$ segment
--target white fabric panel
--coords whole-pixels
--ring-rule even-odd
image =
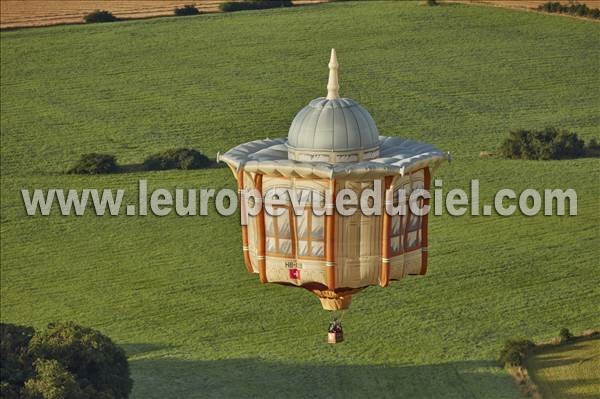
[[[341,177],[349,179],[355,179],[389,175],[404,175],[411,171],[429,165],[438,165],[441,161],[449,159],[447,155],[431,145],[395,137],[379,136],[380,157],[361,162],[342,163],[332,164],[324,162],[313,162],[295,161],[288,159],[288,153],[285,138],[260,140],[242,144],[219,156],[218,159],[224,161],[234,170],[244,169],[249,172],[258,172],[266,175],[279,176],[313,178],[330,178]]]

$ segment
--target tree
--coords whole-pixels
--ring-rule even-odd
[[[36,376],[26,381],[23,392],[23,399],[83,399],[90,398],[81,389],[72,373],[68,372],[57,360],[41,360],[36,361],[35,366]]]
[[[95,330],[68,322],[49,324],[46,330],[35,335],[31,340],[29,346],[29,353],[32,358],[39,359],[58,360],[67,372],[71,372],[82,390],[94,397],[103,397],[119,399],[128,397],[132,387],[132,382],[125,352],[111,341],[108,337]]]
[[[31,360],[28,353],[28,345],[35,332],[34,328],[6,323],[0,323],[0,397],[5,398],[18,398],[20,390],[27,379],[33,375],[33,369]]]

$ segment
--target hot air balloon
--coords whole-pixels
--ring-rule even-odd
[[[367,215],[359,211],[350,216],[343,216],[330,209],[341,189],[351,189],[360,197],[365,190],[378,190],[383,201],[381,208],[391,203],[396,206],[407,198],[395,195],[401,189],[407,194],[416,189],[429,189],[433,171],[446,159],[446,155],[431,145],[397,137],[381,136],[370,113],[353,99],[339,97],[337,53],[332,48],[326,97],[315,98],[294,117],[286,138],[257,140],[239,145],[217,158],[229,166],[236,178],[239,190],[256,189],[265,199],[273,192],[297,192],[311,190],[330,197],[318,199],[327,203],[327,214],[317,215],[309,209],[297,216],[289,199],[281,201],[275,206],[278,210],[275,215],[267,214],[264,206],[242,226],[242,250],[247,271],[258,274],[261,283],[273,283],[304,288],[318,296],[324,310],[348,309],[354,295],[370,285],[388,286],[389,282],[411,275],[423,275],[427,272],[428,216],[409,212],[405,215],[391,215],[384,210],[378,215]],[[420,197],[420,206],[427,205],[428,199]],[[242,201],[242,213],[246,212]]]

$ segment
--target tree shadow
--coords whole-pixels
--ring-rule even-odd
[[[162,398],[166,397],[189,398],[241,398],[260,397],[293,399],[298,398],[361,398],[365,397],[382,398],[513,398],[519,395],[517,389],[509,376],[501,370],[495,362],[477,361],[466,361],[429,365],[356,365],[309,363],[298,364],[266,361],[257,358],[213,360],[209,361],[162,358],[131,360],[134,383],[133,398]]]

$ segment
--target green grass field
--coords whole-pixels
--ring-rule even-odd
[[[600,373],[600,339],[592,339],[578,342],[568,345],[547,349],[528,360],[528,369],[531,375],[539,389],[543,399],[577,399],[598,397],[600,390],[600,383],[599,379]]]
[[[600,135],[599,23],[499,8],[457,5],[426,7],[414,2],[332,4],[280,10],[146,20],[88,26],[65,26],[1,32],[1,321],[41,327],[52,320],[70,320],[99,329],[124,346],[130,356],[135,398],[271,396],[275,397],[516,398],[519,394],[508,374],[495,362],[503,340],[519,335],[538,340],[554,336],[563,325],[577,331],[599,325],[600,281],[600,160],[587,159],[567,161],[513,161],[477,158],[481,150],[494,150],[510,129],[553,126],[572,129],[585,139]],[[427,276],[394,283],[388,288],[371,287],[356,297],[344,318],[346,342],[331,347],[324,342],[329,316],[308,291],[262,284],[243,267],[239,221],[212,213],[206,217],[47,216],[27,217],[20,197],[20,188],[126,188],[126,199],[135,200],[138,179],[148,179],[151,188],[234,188],[234,180],[227,168],[85,177],[61,174],[83,152],[115,153],[123,164],[139,163],[149,153],[172,147],[193,146],[211,155],[251,139],[285,136],[295,113],[312,99],[325,94],[329,48],[336,47],[340,64],[341,94],[361,102],[373,115],[381,133],[428,141],[452,153],[453,162],[439,170],[445,188],[468,187],[470,178],[480,178],[481,201],[489,203],[499,188],[574,188],[578,194],[578,216],[430,217],[430,266]]]

